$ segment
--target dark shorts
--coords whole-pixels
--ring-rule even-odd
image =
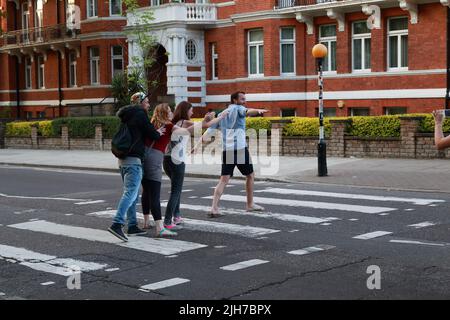
[[[248,148],[243,149],[230,151],[223,151],[222,160],[222,165],[221,176],[233,176],[234,168],[237,166],[242,175],[247,176],[253,173],[254,171],[251,159]]]

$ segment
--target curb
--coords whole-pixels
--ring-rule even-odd
[[[105,168],[80,167],[76,166],[51,165],[38,164],[20,163],[14,163],[0,162],[0,165],[3,165],[15,167],[41,168],[56,169],[66,169],[70,170],[91,171],[96,171],[114,173],[119,173],[119,169]],[[195,173],[190,173],[186,172],[185,177],[195,178],[214,179],[219,179],[220,175],[207,174]],[[288,183],[288,181],[283,179],[263,178],[255,178],[255,181],[275,182],[282,183]],[[233,179],[241,180],[245,180],[245,177],[241,176],[234,176]]]
[[[254,181],[263,182],[283,183],[292,184],[306,184],[324,186],[343,186],[355,188],[362,188],[378,190],[409,192],[415,192],[436,193],[449,194],[450,191],[427,189],[414,189],[394,187],[389,187],[385,186],[381,187],[377,186],[360,185],[352,184],[343,184],[328,182],[306,181],[308,180],[298,181],[293,181],[289,179],[260,178],[256,177]],[[96,171],[114,173],[119,173],[119,169],[103,168],[81,167],[73,166],[53,165],[18,163],[14,163],[0,162],[0,165],[15,167],[42,168],[87,171]],[[185,177],[193,178],[214,179],[219,179],[220,175],[205,174],[197,173],[190,173],[186,172]],[[240,180],[245,180],[245,177],[241,176],[234,176],[233,179]]]

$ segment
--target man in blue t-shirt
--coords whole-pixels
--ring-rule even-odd
[[[244,92],[236,92],[231,95],[231,103],[226,110],[228,111],[228,115],[218,123],[210,127],[205,133],[200,142],[203,142],[205,136],[213,134],[215,130],[220,130],[222,135],[223,150],[222,161],[221,177],[218,184],[215,189],[211,211],[208,216],[212,218],[218,217],[224,215],[219,212],[218,204],[227,184],[233,175],[234,169],[237,166],[239,170],[246,178],[247,205],[246,207],[247,211],[262,211],[264,208],[253,203],[254,171],[251,159],[246,142],[246,117],[261,115],[269,111],[262,109],[250,109],[245,107],[246,99]]]

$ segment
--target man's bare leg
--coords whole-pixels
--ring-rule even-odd
[[[212,203],[211,214],[215,214],[218,215],[219,213],[219,204],[220,198],[224,192],[225,188],[228,183],[230,179],[230,178],[229,174],[228,176],[221,176],[219,182],[214,191],[213,201]]]
[[[252,208],[254,204],[253,196],[254,186],[254,177],[255,177],[254,173],[250,174],[251,175],[246,176],[246,187],[247,201],[247,205],[246,209],[248,210]]]
[[[246,210],[249,211],[263,211],[264,209],[263,207],[255,204],[254,201],[253,195],[254,189],[254,184],[255,174],[253,173],[247,176],[246,177],[246,183],[247,203]]]

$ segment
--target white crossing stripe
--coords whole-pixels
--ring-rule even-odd
[[[226,223],[217,222],[184,218],[183,221],[183,229],[207,232],[212,232],[229,234],[236,235],[253,238],[268,234],[280,232],[280,230],[248,226]],[[104,211],[100,212],[95,212],[87,214],[92,216],[111,217],[115,215],[115,210],[113,214],[111,211]],[[161,206],[166,206],[168,203],[162,203]],[[184,208],[183,204],[180,208]]]
[[[49,281],[50,282],[41,283],[42,286],[46,286],[55,284],[55,282]]]
[[[234,271],[247,268],[258,265],[264,264],[269,262],[269,261],[257,259],[255,259],[251,260],[245,261],[230,265],[222,267],[220,267],[220,269],[228,271]]]
[[[35,252],[22,248],[4,245],[0,245],[0,259],[6,259],[4,260],[12,259],[22,265],[30,268],[36,270],[63,276],[69,276],[73,274],[72,266],[77,266],[80,271],[92,271],[104,269],[108,265],[65,258],[58,258],[58,257]]]
[[[398,209],[385,207],[365,206],[354,205],[334,203],[322,202],[307,201],[303,201],[288,199],[271,198],[261,197],[254,197],[254,201],[259,204],[277,205],[281,205],[295,207],[305,207],[317,209],[323,209],[356,212],[372,214],[387,212],[396,210]],[[247,199],[245,196],[229,195],[223,195],[220,199],[224,201],[228,201],[241,202],[246,203]],[[207,197],[202,197],[205,199],[213,199],[212,195]]]
[[[382,196],[378,196],[359,194],[336,193],[328,192],[324,192],[304,190],[291,189],[275,188],[267,188],[264,190],[259,190],[254,193],[271,193],[287,195],[294,195],[317,196],[323,197],[342,198],[348,199],[369,200],[377,201],[394,202],[403,202],[412,203],[418,205],[429,205],[435,203],[440,203],[445,202],[444,200],[430,199],[414,198],[392,197]]]
[[[74,199],[68,198],[50,197],[41,197],[27,196],[9,195],[2,193],[0,193],[0,197],[12,198],[23,199],[45,200],[49,200],[68,201],[88,201],[85,199]]]
[[[369,233],[368,233],[353,237],[355,239],[366,240],[376,238],[387,235],[392,234],[392,232],[384,231],[377,231]]]
[[[340,219],[333,217],[321,218],[289,214],[284,214],[268,212],[267,211],[261,212],[247,212],[246,210],[234,209],[230,208],[226,209],[220,208],[220,212],[225,214],[250,216],[262,218],[275,219],[284,221],[301,223],[314,224],[318,224],[331,221],[340,220]],[[208,206],[197,205],[181,204],[179,208],[195,211],[209,212],[211,208]],[[161,204],[162,208],[167,206],[167,202],[162,202]]]
[[[95,200],[95,201],[79,202],[75,203],[75,205],[83,205],[92,204],[103,203],[106,201],[104,200]]]
[[[157,290],[165,288],[190,282],[190,280],[181,278],[172,278],[174,279],[170,279],[155,283],[146,285],[141,287],[140,289],[146,291]]]
[[[411,244],[422,245],[437,246],[441,247],[448,246],[450,245],[449,243],[439,243],[429,242],[425,242],[410,240],[390,240],[391,243]]]
[[[90,241],[94,241],[117,245],[126,248],[165,255],[171,255],[183,252],[197,249],[207,247],[207,245],[185,241],[159,238],[157,239],[145,237],[130,237],[128,242],[124,242],[114,236],[107,231],[103,230],[80,227],[53,223],[43,220],[30,222],[8,225],[13,228],[63,236]]]
[[[423,228],[436,225],[436,223],[431,222],[427,221],[425,222],[409,225],[409,227],[412,227],[417,229],[422,228]]]
[[[318,245],[310,247],[309,247],[298,250],[296,250],[288,252],[288,254],[297,255],[304,255],[316,252],[324,251],[329,250],[335,248],[335,246],[327,245]]]

